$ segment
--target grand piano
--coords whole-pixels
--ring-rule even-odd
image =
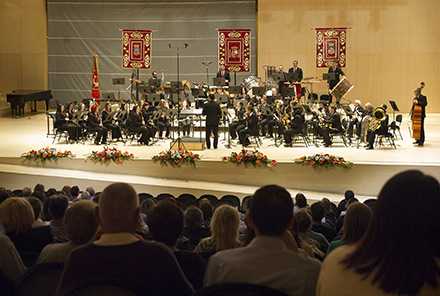
[[[24,114],[24,107],[26,102],[31,102],[31,111],[36,112],[36,102],[46,100],[46,112],[49,107],[49,102],[52,97],[53,99],[52,93],[51,95],[51,90],[14,90],[13,92],[7,95],[7,100],[11,105],[12,115],[20,116],[20,114]]]

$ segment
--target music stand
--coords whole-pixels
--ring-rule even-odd
[[[323,73],[323,80],[328,80],[326,81],[332,80],[336,80],[336,73]]]
[[[287,73],[287,81],[291,81],[291,82],[295,81],[295,82],[300,80],[299,77],[299,73],[297,72],[293,73]]]
[[[206,97],[206,95],[204,91],[202,90],[204,89],[193,88],[191,89],[192,95],[193,97],[197,98],[202,97]]]
[[[178,96],[179,100],[183,101],[187,99],[186,98],[185,94],[179,94]]]
[[[279,81],[277,82],[284,81],[285,81],[285,75],[283,74],[278,73],[274,73],[273,75],[272,73],[272,79],[275,81]]]
[[[272,110],[270,109],[272,108],[266,107],[264,109],[263,107],[261,114],[267,117],[272,116],[273,114]]]
[[[302,105],[306,113],[307,114],[311,114],[312,112],[312,111],[309,106],[310,105],[303,104],[305,105]]]
[[[114,85],[118,85],[118,99],[120,99],[120,85],[125,85],[125,78],[113,78],[112,80],[112,84]]]
[[[397,106],[396,102],[391,100],[389,100],[389,102],[393,110],[393,122],[395,119],[395,112],[400,112],[399,108]]]
[[[215,77],[213,79],[213,84],[216,86],[224,86],[226,85],[226,81],[225,78],[221,78]]]
[[[242,90],[241,86],[229,86],[229,94],[241,94]]]
[[[152,78],[148,80],[148,85],[150,86],[159,87],[161,83],[161,80],[156,78],[156,79],[154,78]]]
[[[165,94],[177,94],[178,92],[177,88],[173,87],[168,87],[164,88],[165,90]]]
[[[282,87],[281,93],[283,98],[286,97],[294,97],[295,95],[295,88],[291,87],[284,87],[283,89]]]
[[[350,106],[346,104],[342,104],[342,106],[341,104],[342,108],[350,118],[351,117],[353,116],[353,112]]]
[[[280,99],[280,97],[278,96],[267,96],[266,99],[267,99],[267,103],[269,104],[273,104],[275,101]]]
[[[151,103],[149,104],[151,105],[156,102],[159,102],[160,100],[160,95],[158,94],[147,94],[147,102]]]
[[[112,100],[114,101],[115,100],[115,96],[114,93],[103,93],[102,96],[102,98],[108,100]]]
[[[266,88],[264,87],[252,87],[252,92],[253,96],[261,96],[265,95],[266,91]]]
[[[215,98],[219,104],[220,103],[224,104],[228,103],[228,95],[224,94],[215,94]]]
[[[170,84],[172,88],[174,88],[179,89],[182,85],[183,84],[179,81],[171,81]]]

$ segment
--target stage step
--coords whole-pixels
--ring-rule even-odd
[[[205,148],[205,138],[195,137],[197,138],[181,138],[181,142],[186,149],[189,150],[203,151]],[[170,149],[175,150],[179,149],[178,148],[178,144],[177,142],[174,142],[170,143]]]

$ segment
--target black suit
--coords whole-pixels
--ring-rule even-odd
[[[106,143],[108,130],[107,128],[103,126],[103,127],[100,126],[101,122],[98,115],[90,113],[88,117],[87,124],[87,128],[89,132],[97,132],[97,136],[95,140],[95,144],[97,144],[100,142],[102,137],[102,142],[104,145],[105,141]]]
[[[139,143],[148,145],[149,139],[151,135],[150,131],[142,124],[142,115],[135,112],[131,112],[129,119],[128,130],[134,132],[135,132],[142,135],[141,136],[139,140]]]
[[[322,136],[325,144],[327,146],[331,145],[330,137],[330,133],[338,133],[343,131],[342,127],[339,113],[335,111],[326,118],[323,121],[323,123],[332,126],[330,127],[325,126],[319,128],[319,132]]]
[[[388,127],[389,117],[387,114],[385,120],[381,121],[381,123],[380,127],[376,130],[373,131],[369,130],[368,129],[367,135],[368,147],[371,149],[375,148],[374,147],[374,143],[376,135],[386,135],[388,132]]]
[[[427,97],[421,94],[417,97],[413,99],[418,101],[417,102],[416,105],[421,106],[422,110],[421,127],[420,139],[417,139],[417,143],[423,145],[425,140],[424,123],[424,122],[426,115],[425,111],[427,104]],[[411,110],[411,114],[412,114],[414,109],[414,104]]]
[[[229,87],[230,77],[230,73],[226,71],[225,70],[222,75],[222,72],[223,71],[219,71],[218,73],[217,71],[217,76],[215,77],[220,78],[224,78],[226,81],[226,85],[228,85]]]
[[[237,131],[238,133],[241,129],[245,128],[245,121],[244,116],[245,112],[244,108],[240,108],[242,109],[236,109],[235,112],[235,119],[238,119],[238,121],[233,121],[235,122],[230,123],[229,128],[229,132],[232,139],[236,139],[237,137]]]
[[[112,139],[118,139],[122,137],[121,135],[121,131],[120,127],[112,123],[113,120],[111,118],[107,118],[112,114],[109,114],[105,109],[102,113],[102,117],[103,125],[109,130],[111,130],[112,134]]]
[[[353,113],[354,113],[353,117],[352,117],[348,127],[347,133],[349,137],[352,137],[353,133],[354,126],[356,126],[356,133],[359,138],[361,134],[362,117],[363,118],[365,111],[365,109],[361,106],[357,106],[359,107],[355,107]]]
[[[207,148],[210,149],[211,145],[210,138],[211,132],[211,130],[214,135],[214,149],[216,149],[218,145],[218,129],[219,121],[222,115],[222,112],[220,107],[218,103],[210,100],[203,107],[202,115],[206,115],[206,133],[205,137]]]
[[[299,76],[297,81],[294,82],[301,82],[303,78],[303,72],[301,68],[297,67],[295,72],[293,67],[289,69],[289,73],[298,73]]]
[[[247,127],[241,130],[240,129],[239,136],[240,144],[244,145],[245,146],[249,145],[250,143],[248,139],[246,139],[246,135],[255,135],[258,133],[257,128],[258,122],[258,118],[255,112],[253,111],[249,114],[248,114],[246,119]]]
[[[287,130],[283,131],[285,141],[287,145],[291,144],[293,135],[301,134],[303,130],[304,121],[304,117],[299,113],[296,113],[290,123],[290,128]]]
[[[55,123],[55,127],[58,129],[67,131],[69,135],[69,139],[72,140],[77,141],[81,133],[81,129],[80,126],[69,121],[66,121],[66,118],[69,118],[68,115],[69,114],[58,112],[55,115],[55,119],[56,119]]]

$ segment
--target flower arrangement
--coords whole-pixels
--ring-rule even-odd
[[[222,162],[225,163],[233,163],[240,164],[242,163],[246,165],[247,164],[252,164],[253,166],[260,165],[264,165],[269,167],[274,166],[277,164],[276,160],[272,160],[268,159],[267,155],[266,155],[262,153],[257,150],[242,150],[238,153],[236,152],[232,152],[230,156],[226,156],[222,157]]]
[[[199,155],[200,154],[195,154],[192,152],[179,148],[178,150],[173,150],[163,151],[158,154],[159,155],[154,155],[152,158],[154,162],[160,162],[161,165],[165,165],[169,164],[172,166],[179,166],[183,163],[184,164],[192,165],[194,168],[196,165],[196,160],[200,160],[201,159]]]
[[[319,154],[315,154],[310,156],[303,156],[299,158],[294,159],[294,162],[298,164],[307,165],[311,165],[315,168],[320,167],[329,167],[340,166],[344,168],[348,168],[352,166],[353,162],[347,161],[342,157],[326,154],[321,154],[323,153]]]
[[[134,160],[134,157],[135,158],[133,154],[128,152],[128,151],[123,152],[115,147],[111,148],[112,147],[103,147],[104,150],[100,151],[92,151],[92,153],[88,155],[86,155],[86,157],[85,161],[92,161],[96,163],[106,163],[113,162],[117,164],[121,164],[123,161],[128,160]]]
[[[45,163],[47,161],[53,161],[51,160],[57,161],[58,159],[65,158],[70,158],[74,157],[74,156],[71,151],[57,152],[56,148],[51,148],[45,147],[47,148],[42,148],[38,150],[32,150],[28,152],[21,155],[21,158],[23,161],[28,160],[41,161],[41,163]]]

